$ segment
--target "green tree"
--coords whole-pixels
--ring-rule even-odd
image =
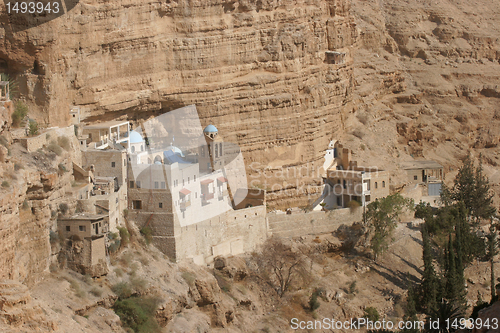
[[[432,249],[430,238],[425,223],[421,229],[423,245],[423,255],[424,269],[420,286],[420,309],[425,313],[429,314],[437,309],[437,302],[439,295],[439,281],[434,267]]]
[[[491,220],[490,224],[489,233],[487,236],[487,249],[488,247],[487,257],[490,262],[490,276],[491,296],[491,301],[495,300],[495,282],[494,261],[494,257],[498,252],[498,243],[495,226]]]
[[[374,233],[371,240],[371,247],[374,253],[375,259],[387,249],[392,239],[393,232],[397,225],[397,221],[405,209],[413,209],[414,205],[413,199],[404,198],[399,194],[393,194],[381,199],[378,199],[368,205],[365,215],[365,219]]]
[[[450,198],[457,202],[462,202],[467,210],[469,215],[473,219],[475,223],[478,223],[480,219],[487,219],[493,217],[497,211],[493,206],[493,196],[488,179],[484,174],[481,161],[476,169],[470,157],[467,157],[464,161],[454,181],[454,185],[450,192]]]
[[[461,317],[461,312],[459,308],[452,303],[445,300],[442,300],[438,305],[437,309],[431,312],[427,319],[426,327],[426,331],[432,333],[445,333],[454,332],[455,330],[446,323],[447,318],[451,322]],[[429,324],[431,320],[434,322],[438,321],[439,324],[437,328],[435,327],[431,327]]]
[[[494,194],[492,193],[488,178],[483,174],[483,170],[481,158],[479,164],[475,171],[475,184],[474,195],[472,199],[472,209],[471,209],[473,217],[477,223],[481,219],[490,219],[496,214],[496,210],[493,205],[493,200]]]
[[[444,273],[446,282],[445,287],[445,297],[451,302],[452,302],[461,309],[465,309],[467,305],[466,296],[466,292],[464,282],[465,281],[463,267],[459,267],[459,262],[457,258],[456,250],[453,245],[452,236],[450,232],[449,239],[446,253],[445,274]]]

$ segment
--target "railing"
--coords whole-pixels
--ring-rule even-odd
[[[208,201],[206,200],[210,200],[214,198],[214,193],[210,193],[206,194],[203,194],[203,200]]]
[[[191,201],[184,201],[186,202],[181,202],[180,204],[180,208],[181,210],[185,210],[187,207],[191,206]]]

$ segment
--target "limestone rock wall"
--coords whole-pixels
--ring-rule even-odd
[[[193,1],[189,0],[155,1],[113,1],[83,0],[67,14],[50,22],[26,31],[14,32],[16,27],[7,26],[0,32],[5,38],[0,46],[0,64],[19,79],[21,92],[30,102],[40,121],[52,125],[69,124],[69,105],[79,105],[88,120],[112,119],[120,117],[139,120],[189,104],[196,104],[203,124],[215,123],[224,139],[240,144],[247,163],[258,162],[257,170],[248,169],[248,174],[258,175],[263,183],[262,169],[279,168],[283,165],[318,167],[323,164],[322,157],[329,141],[342,127],[343,116],[353,87],[351,48],[356,39],[357,29],[349,14],[349,0],[283,0]],[[329,64],[326,60],[325,51],[338,51],[346,54],[344,64]],[[286,199],[279,189],[287,186],[282,179],[275,178],[271,185],[276,182],[280,200]],[[282,204],[294,205],[295,192]],[[311,184],[313,177],[302,177],[301,182]]]

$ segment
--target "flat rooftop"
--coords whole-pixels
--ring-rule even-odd
[[[98,221],[108,216],[106,215],[86,214],[80,214],[69,217],[57,219],[61,221],[63,220],[68,221],[87,221],[89,220],[94,221]]]
[[[436,162],[431,160],[428,161],[416,161],[404,162],[401,164],[404,170],[427,169],[438,169],[443,168],[443,166]]]
[[[109,129],[110,127],[114,127],[120,125],[127,125],[128,123],[128,121],[107,121],[109,122],[105,122],[94,124],[84,126],[85,129]]]

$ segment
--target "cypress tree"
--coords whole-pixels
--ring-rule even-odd
[[[445,290],[445,297],[452,302],[462,309],[465,309],[467,304],[465,296],[466,296],[465,283],[463,267],[459,267],[459,261],[455,252],[455,249],[453,245],[451,233],[450,232],[449,237],[448,245],[446,253],[447,258],[445,268],[445,277],[446,281]]]
[[[438,279],[434,268],[433,261],[432,249],[429,236],[426,225],[424,223],[421,230],[422,234],[423,246],[423,251],[424,271],[422,276],[421,285],[421,308],[425,313],[429,314],[437,309],[438,287]]]
[[[487,235],[488,251],[487,256],[490,262],[490,275],[491,297],[491,303],[495,299],[496,293],[495,288],[495,284],[494,261],[494,257],[498,252],[497,246],[498,242],[496,233],[496,229],[492,221],[490,223],[489,234]]]
[[[488,219],[494,216],[496,212],[496,210],[493,205],[493,199],[494,195],[491,191],[488,178],[483,174],[483,169],[481,159],[479,165],[475,171],[475,175],[474,179],[475,185],[474,191],[472,199],[472,204],[471,211],[476,223],[478,223],[480,219]]]

